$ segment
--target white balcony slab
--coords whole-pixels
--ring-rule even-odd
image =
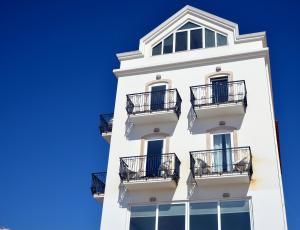
[[[123,185],[129,190],[140,190],[155,189],[159,190],[160,189],[175,189],[177,185],[175,181],[173,179],[169,178],[163,179],[165,178],[158,178],[156,179],[138,180],[127,181],[123,181]]]
[[[110,132],[104,132],[106,133],[102,133],[102,136],[107,142],[108,143],[110,144],[111,140],[111,137],[112,133]]]
[[[97,202],[102,203],[103,203],[104,197],[104,193],[97,193],[93,194],[93,197]]]
[[[209,175],[205,175],[199,176],[195,175],[195,179],[198,185],[212,185],[239,184],[245,184],[250,183],[250,178],[247,172],[244,173],[239,173],[225,174],[219,175],[221,174]]]
[[[201,119],[205,118],[209,118],[223,116],[237,115],[241,115],[245,114],[245,108],[243,102],[234,102],[230,103],[218,104],[211,105],[207,105],[199,107],[195,107],[195,111],[197,115],[197,118]]]
[[[177,114],[172,110],[168,110],[170,111],[164,111],[150,112],[131,114],[130,117],[130,121],[136,125],[148,124],[155,123],[175,122],[179,121],[178,120]]]

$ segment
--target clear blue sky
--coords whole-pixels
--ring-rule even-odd
[[[6,226],[14,230],[88,230],[99,229],[101,206],[94,201],[90,193],[90,172],[106,169],[109,146],[100,137],[98,130],[98,113],[113,111],[116,86],[116,80],[111,71],[119,65],[114,54],[118,52],[136,50],[140,38],[184,6],[188,4],[240,24],[240,34],[267,31],[268,44],[270,49],[276,116],[280,123],[283,173],[288,222],[290,229],[299,229],[300,223],[299,211],[300,152],[297,137],[299,129],[299,88],[300,80],[299,69],[299,5],[294,1],[253,0],[249,1],[215,1],[211,0],[187,1],[166,0],[138,1],[110,1],[90,0],[74,1],[60,0],[28,1],[0,0],[0,225]]]

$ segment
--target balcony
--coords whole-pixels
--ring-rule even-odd
[[[112,113],[108,114],[101,114],[100,117],[100,122],[99,129],[102,136],[108,143],[110,143],[112,130],[113,124],[113,118],[114,114]]]
[[[208,118],[221,116],[232,115],[242,115],[245,113],[247,105],[247,93],[244,79],[240,81],[237,81],[217,83],[195,86],[190,87],[191,100],[192,107],[198,118]]]
[[[239,147],[237,148],[216,149],[212,150],[196,151],[190,152],[190,166],[191,172],[197,183],[202,184],[224,184],[249,183],[251,179],[252,173],[252,156],[250,147]]]
[[[176,187],[179,179],[180,171],[180,165],[181,163],[175,153],[169,153],[167,154],[161,154],[149,156],[140,156],[126,157],[120,158],[120,165],[119,174],[121,181],[126,187],[128,190],[147,189],[168,189]]]
[[[102,172],[98,173],[92,173],[91,191],[92,194],[95,199],[100,202],[103,202],[105,189],[106,181],[106,172]]]
[[[177,90],[178,89],[169,89],[167,90],[162,90],[132,94],[127,94],[127,104],[126,109],[131,121],[135,124],[160,123],[158,122],[175,122],[178,120],[181,113],[181,104],[182,100]]]

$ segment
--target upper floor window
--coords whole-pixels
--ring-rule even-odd
[[[191,22],[188,22],[185,24],[176,31],[155,45],[152,49],[152,56],[158,55],[165,54],[182,51],[202,48],[206,48],[227,45],[227,36],[204,27]]]

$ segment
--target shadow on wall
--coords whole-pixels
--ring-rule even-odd
[[[188,130],[189,130],[191,134],[204,134],[208,132],[208,130],[210,130],[219,126],[225,125],[230,127],[234,127],[237,130],[239,130],[242,124],[245,115],[244,114],[240,115],[222,116],[207,118],[202,118],[205,119],[205,122],[201,121],[203,120],[198,118],[197,117],[194,111],[191,106],[187,118],[188,124],[187,122]]]
[[[230,184],[224,184],[223,186],[210,184],[210,185],[206,184],[196,183],[195,179],[193,177],[191,172],[186,182],[187,186],[187,193],[188,197],[186,198],[193,200],[210,200],[228,198],[236,198],[247,197],[250,186],[250,183]],[[229,197],[223,197],[225,193]]]
[[[119,193],[118,200],[119,206],[123,208],[127,208],[129,204],[138,203],[153,202],[154,204],[158,202],[169,202],[171,203],[173,201],[176,188],[170,189],[172,188],[164,189],[152,189],[142,190],[144,192],[141,192],[141,190],[136,190],[131,191],[127,190],[125,186],[121,183],[120,182],[119,189]]]
[[[144,136],[155,133],[164,133],[170,135],[168,136],[172,136],[176,127],[177,123],[177,122],[160,123],[144,125],[136,125],[130,121],[130,118],[128,117],[125,123],[125,135],[128,140],[139,140]]]

